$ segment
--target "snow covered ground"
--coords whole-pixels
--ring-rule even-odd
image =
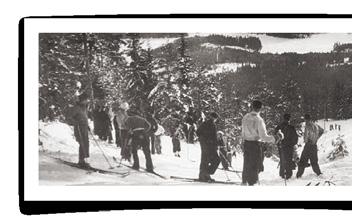
[[[239,46],[223,46],[210,43],[205,43],[201,44],[202,47],[211,48],[215,48],[215,49],[217,48],[222,49],[227,48],[241,50],[249,52],[253,52],[255,51],[251,49],[247,49]]]
[[[142,48],[147,49],[155,49],[161,47],[165,45],[173,42],[179,38],[143,38],[141,39],[140,40]]]
[[[257,65],[253,63],[239,63],[233,62],[231,63],[224,63],[212,65],[210,70],[207,71],[206,75],[211,74],[216,74],[226,72],[235,72],[240,68],[245,66],[249,66],[254,67]]]
[[[119,173],[129,173],[123,176],[115,174],[87,173],[87,171],[66,165],[56,158],[67,161],[77,162],[78,144],[74,139],[72,127],[59,122],[54,122],[46,123],[40,122],[39,127],[40,131],[39,140],[43,143],[39,145],[39,179],[40,185],[154,185],[186,185],[191,184],[212,186],[217,184],[206,184],[198,182],[186,182],[169,178],[171,176],[175,176],[196,178],[198,176],[200,153],[199,144],[191,144],[181,143],[181,157],[175,157],[172,152],[172,146],[171,139],[166,136],[162,137],[162,155],[152,155],[152,157],[156,172],[168,178],[169,179],[164,179],[149,173],[136,171],[123,166],[115,167],[119,164],[113,160],[113,156],[119,158],[120,150],[113,144],[108,144],[107,142],[97,141],[107,155],[109,161],[115,168],[111,169],[96,144],[95,140],[90,135],[90,160],[91,166]],[[344,121],[330,121],[325,124],[327,128],[329,123],[341,125],[341,131],[326,131],[318,142],[319,150],[319,161],[323,175],[322,177],[317,177],[310,168],[307,168],[302,178],[298,179],[293,178],[287,181],[287,186],[303,186],[309,183],[323,185],[325,181],[330,181],[338,185],[352,185],[352,161],[351,157],[347,157],[331,161],[325,158],[328,152],[332,150],[331,141],[336,138],[338,134],[343,135],[348,147],[351,153],[352,141],[352,119]],[[266,158],[264,162],[265,171],[260,174],[260,186],[284,186],[284,182],[278,175],[278,165],[277,161],[271,158]],[[232,181],[240,183],[241,181],[240,176],[233,172],[225,172],[219,169],[212,177],[218,180],[226,181],[227,177]],[[238,170],[242,170],[243,159],[241,153],[232,159],[234,169]],[[145,167],[145,160],[141,149],[139,155],[141,167]],[[323,121],[317,122],[324,128]]]
[[[352,34],[348,33],[327,33],[315,34],[310,37],[302,39],[292,39],[282,38],[270,36],[264,34],[246,33],[217,33],[217,34],[236,37],[237,36],[243,36],[241,37],[250,36],[257,37],[260,39],[262,46],[261,53],[277,53],[279,54],[287,52],[307,53],[312,52],[329,52],[333,50],[333,46],[335,42],[344,43],[352,43]],[[189,36],[207,36],[215,33],[190,33]]]
[[[326,33],[314,34],[310,37],[299,39],[292,39],[269,36],[264,34],[256,33],[216,33],[220,35],[237,37],[240,36],[244,37],[248,36],[257,37],[260,39],[262,46],[261,53],[277,53],[279,54],[287,52],[305,53],[314,52],[331,52],[335,43],[352,43],[352,33]],[[142,48],[147,49],[155,49],[165,45],[173,42],[179,38],[168,38],[144,38],[140,39],[141,44]],[[229,48],[253,52],[253,50],[240,47],[236,46],[221,46],[209,43],[205,43],[200,46],[215,48]],[[187,37],[202,36],[207,36],[215,33],[189,33]],[[127,46],[121,45],[120,52],[126,50]]]
[[[339,42],[340,43],[352,43],[352,34],[344,33],[323,33],[321,34],[315,34],[307,38],[301,39],[288,39],[269,36],[261,34],[257,36],[261,39],[262,47],[261,53],[276,53],[295,52],[299,53],[320,52],[331,52],[335,43]]]

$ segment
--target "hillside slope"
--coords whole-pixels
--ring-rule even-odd
[[[102,148],[106,154],[110,162],[115,168],[111,170],[91,136],[90,142],[91,156],[90,161],[92,166],[119,173],[124,173],[128,172],[128,176],[121,176],[114,174],[88,173],[84,170],[78,169],[67,165],[61,162],[57,158],[67,161],[77,162],[78,145],[75,141],[70,127],[65,124],[58,122],[53,122],[49,123],[40,123],[40,134],[39,138],[42,144],[39,148],[39,180],[41,185],[187,185],[191,184],[204,185],[212,185],[203,183],[189,182],[184,182],[172,179],[164,179],[149,173],[135,171],[125,167],[115,167],[119,164],[113,161],[112,157],[119,157],[120,150],[115,145],[100,141],[97,142]],[[325,159],[327,153],[332,149],[331,142],[336,136],[335,131],[327,131],[318,142],[319,148],[319,155],[322,172],[324,173],[322,177],[318,177],[312,172],[311,168],[307,168],[305,173],[302,178],[298,180],[294,178],[287,181],[287,186],[303,186],[309,184],[329,185],[325,181],[333,182],[337,185],[352,185],[352,161],[351,157],[347,157],[333,161]],[[187,144],[183,142],[181,145],[182,149],[180,158],[174,156],[172,152],[172,143],[169,137],[165,136],[161,138],[163,147],[161,155],[152,155],[153,160],[155,167],[155,171],[167,178],[171,176],[191,177],[194,178],[198,176],[200,152],[199,144]],[[278,175],[278,163],[270,158],[266,158],[264,163],[265,167],[264,172],[260,174],[260,186],[283,186],[284,182]],[[347,145],[350,151],[352,139],[352,120],[344,121],[332,121],[330,122],[340,124],[344,127],[340,134],[344,134]],[[226,181],[228,176],[231,181],[241,183],[240,175],[231,172],[227,172],[227,176],[223,170],[218,170],[213,177],[218,180]],[[237,170],[242,170],[243,157],[238,153],[237,157],[233,157],[233,167]],[[145,163],[143,152],[139,151],[141,167],[144,167]]]

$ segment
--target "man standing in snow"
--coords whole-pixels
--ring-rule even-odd
[[[158,124],[158,128],[156,132],[154,133],[155,135],[155,146],[156,152],[157,154],[161,154],[162,152],[161,137],[161,135],[163,135],[165,131],[163,127],[162,126]]]
[[[120,142],[120,135],[119,137],[120,133],[119,126],[118,124],[116,114],[113,119],[113,123],[115,134],[115,142],[117,147],[121,147]]]
[[[199,178],[200,181],[213,181],[210,175],[214,174],[220,163],[220,159],[217,152],[217,132],[215,123],[219,117],[217,113],[213,112],[209,115],[209,119],[202,123],[199,127],[196,132],[199,138],[201,149],[201,158]]]
[[[131,154],[129,146],[127,145],[128,137],[128,131],[126,127],[125,122],[127,120],[128,116],[127,111],[129,108],[129,107],[128,103],[124,103],[120,105],[118,109],[115,109],[116,113],[116,121],[119,127],[120,135],[119,135],[121,151],[121,158],[129,161],[131,160]]]
[[[172,134],[172,138],[173,150],[174,154],[176,157],[180,157],[181,145],[180,140],[182,139],[186,139],[186,137],[182,129],[183,125],[181,122],[178,127],[175,132],[175,133]]]
[[[280,160],[280,169],[279,174],[282,178],[289,179],[292,175],[292,171],[294,167],[293,157],[294,147],[297,144],[298,140],[298,136],[294,127],[289,123],[291,116],[290,114],[284,114],[283,118],[283,122],[278,125],[275,129],[275,134],[279,133],[280,129],[283,134],[284,138],[280,141],[278,145]]]
[[[186,136],[187,140],[186,138],[187,143],[194,144],[195,125],[196,119],[195,111],[194,111],[193,107],[189,107],[189,109],[187,113],[186,112],[185,123],[188,124],[188,135]]]
[[[151,124],[145,119],[139,116],[135,115],[133,116],[128,116],[126,120],[125,121],[125,126],[128,131],[130,135],[130,140],[129,140],[132,148],[132,152],[134,163],[132,168],[138,170],[140,169],[138,154],[138,148],[141,147],[144,153],[146,162],[146,168],[148,172],[153,172],[153,165],[151,157],[150,148],[150,144]]]
[[[275,137],[267,134],[266,127],[264,121],[260,115],[260,111],[262,107],[262,102],[255,100],[252,103],[252,112],[248,113],[243,117],[242,122],[242,138],[244,142],[244,154],[243,160],[244,158],[242,177],[242,183],[247,184],[251,186],[258,182],[258,174],[260,170],[261,164],[261,154],[262,149],[259,142],[266,142],[275,143]]]
[[[219,154],[222,166],[225,170],[228,170],[230,165],[231,165],[232,156],[230,156],[228,155],[232,153],[228,151],[230,151],[227,144],[225,144],[224,138],[224,134],[222,131],[218,131],[217,134],[217,145],[219,149]]]
[[[300,178],[303,174],[305,169],[308,165],[308,160],[310,160],[310,163],[314,172],[318,175],[322,174],[320,168],[318,164],[317,143],[318,139],[320,138],[324,131],[321,127],[313,122],[310,115],[308,114],[307,114],[304,116],[306,125],[305,123],[304,139],[305,145],[303,150],[301,156],[300,160],[298,164],[297,178]]]
[[[154,117],[152,110],[149,111],[151,112],[147,112],[146,115],[146,120],[150,123],[151,127],[150,134],[151,152],[153,154],[155,154],[155,137],[154,133],[157,131],[158,127],[158,125]]]
[[[88,131],[89,131],[87,111],[87,106],[89,99],[88,94],[84,93],[79,96],[79,100],[77,104],[72,108],[70,109],[68,113],[67,120],[68,124],[73,125],[74,127],[74,133],[76,140],[79,144],[79,160],[78,162],[79,166],[83,167],[89,167],[89,163],[88,163],[87,159],[89,156],[89,146]]]

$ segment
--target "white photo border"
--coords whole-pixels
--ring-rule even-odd
[[[24,22],[24,113],[24,201],[46,201],[50,200],[63,201],[119,201],[124,200],[137,201],[160,200],[183,201],[213,201],[220,200],[233,201],[240,200],[255,201],[278,200],[297,201],[301,200],[308,201],[333,201],[338,200],[351,201],[351,186],[310,187],[258,186],[254,187],[232,186],[157,186],[39,186],[38,149],[38,95],[39,73],[38,69],[39,57],[39,33],[90,32],[119,33],[133,32],[162,33],[175,33],[179,32],[186,33],[256,33],[279,32],[330,33],[352,33],[352,18],[328,18],[324,19],[312,18],[305,19],[301,18],[284,19],[252,18],[223,18],[219,19],[211,18],[160,18],[156,19],[142,18],[47,18],[35,19],[27,18]]]

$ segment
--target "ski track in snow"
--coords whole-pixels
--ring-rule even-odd
[[[131,185],[200,185],[211,186],[220,184],[210,184],[198,182],[185,182],[180,180],[170,179],[163,179],[152,174],[141,171],[136,171],[124,166],[116,167],[119,164],[113,160],[113,157],[120,158],[120,149],[113,144],[97,140],[99,144],[107,155],[110,162],[115,168],[110,170],[107,163],[92,137],[90,135],[90,162],[93,167],[116,172],[128,172],[128,176],[123,176],[112,174],[105,174],[83,170],[66,165],[55,159],[56,157],[66,161],[77,162],[78,156],[78,143],[74,140],[73,129],[67,125],[59,122],[53,122],[47,123],[39,122],[40,131],[39,138],[43,145],[39,146],[39,179],[40,185],[68,185],[75,186],[84,185],[86,186]],[[311,167],[306,168],[304,175],[299,179],[294,178],[287,180],[287,186],[304,186],[311,182],[312,186],[319,182],[322,186],[326,180],[333,182],[337,185],[352,185],[352,158],[348,157],[337,159],[333,162],[326,159],[327,154],[332,150],[331,141],[336,138],[338,134],[344,135],[348,149],[351,154],[352,140],[352,119],[343,121],[330,121],[325,124],[327,130],[330,124],[339,124],[343,127],[341,131],[327,131],[318,142],[319,152],[319,163],[324,176],[318,178],[313,172]],[[166,177],[175,176],[193,178],[197,178],[199,171],[200,148],[198,143],[194,144],[181,143],[181,157],[175,157],[172,152],[172,146],[171,139],[166,136],[162,136],[162,155],[151,155],[156,172]],[[264,172],[260,173],[260,186],[284,186],[284,180],[278,176],[278,163],[270,158],[265,158],[264,165]],[[242,170],[243,159],[241,154],[237,154],[237,157],[233,157],[232,162],[233,169]],[[219,169],[212,177],[217,180],[228,181],[224,170]],[[241,182],[241,173],[237,174],[233,172],[226,172],[231,181],[236,182]],[[145,161],[143,152],[139,149],[139,156],[141,168],[145,168]],[[323,121],[319,121],[318,124],[324,127]],[[228,184],[223,186],[236,186]],[[294,177],[296,172],[297,168],[294,172]],[[132,165],[127,162],[125,164]]]

